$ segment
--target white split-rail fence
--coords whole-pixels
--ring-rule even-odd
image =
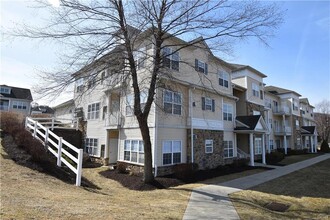
[[[63,139],[63,138],[58,136],[54,133],[48,128],[44,126],[36,120],[34,120],[30,117],[26,117],[25,126],[28,131],[31,132],[33,137],[41,141],[45,147],[47,147],[48,151],[52,153],[57,159],[57,166],[61,167],[62,162],[76,174],[76,186],[81,186],[82,167],[83,155],[83,150],[76,147],[71,144]],[[64,155],[76,164],[76,166],[71,165],[65,158]],[[70,149],[76,153],[76,155],[71,154],[68,149]]]

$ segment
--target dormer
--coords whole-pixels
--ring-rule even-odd
[[[11,88],[6,86],[1,86],[0,89],[0,93],[3,94],[11,94]]]

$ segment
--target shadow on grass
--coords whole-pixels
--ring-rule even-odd
[[[56,165],[56,158],[52,155],[48,154],[48,158],[43,158],[42,162],[33,161],[31,156],[23,149],[17,146],[11,136],[3,133],[1,135],[2,139],[1,144],[4,150],[8,155],[0,153],[3,159],[8,159],[12,160],[17,164],[52,176],[66,183],[74,185],[76,181],[76,174],[68,168],[63,165],[61,168]],[[82,177],[81,182],[81,186],[85,188],[94,189],[100,189],[98,186],[94,184],[86,178]]]

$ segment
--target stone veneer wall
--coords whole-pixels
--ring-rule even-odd
[[[223,153],[224,155],[223,148],[223,131],[210,130],[206,130],[194,129],[194,134],[197,138],[194,139],[194,163],[198,164],[198,169],[209,169],[214,168],[220,165],[224,165],[225,163]],[[187,129],[187,161],[191,163],[191,133],[190,129]],[[213,153],[205,153],[205,139],[213,139]]]
[[[247,103],[247,115],[253,115],[253,111],[259,111],[263,118],[265,118],[265,114],[264,110],[265,110],[263,106],[248,102]]]

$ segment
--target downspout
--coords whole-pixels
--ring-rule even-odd
[[[192,99],[192,92],[190,87],[189,90],[189,110],[191,123],[190,124],[191,132],[190,136],[191,134],[191,163],[194,163],[194,146],[193,129],[193,111],[192,106],[193,108]]]
[[[158,121],[157,112],[156,110],[157,106],[155,102],[154,103],[154,133],[153,131],[154,139],[154,177],[157,177],[157,149],[158,145],[157,142],[158,141],[157,134],[157,119]],[[158,95],[157,90],[158,90],[157,87],[155,92],[157,96],[157,93]]]

